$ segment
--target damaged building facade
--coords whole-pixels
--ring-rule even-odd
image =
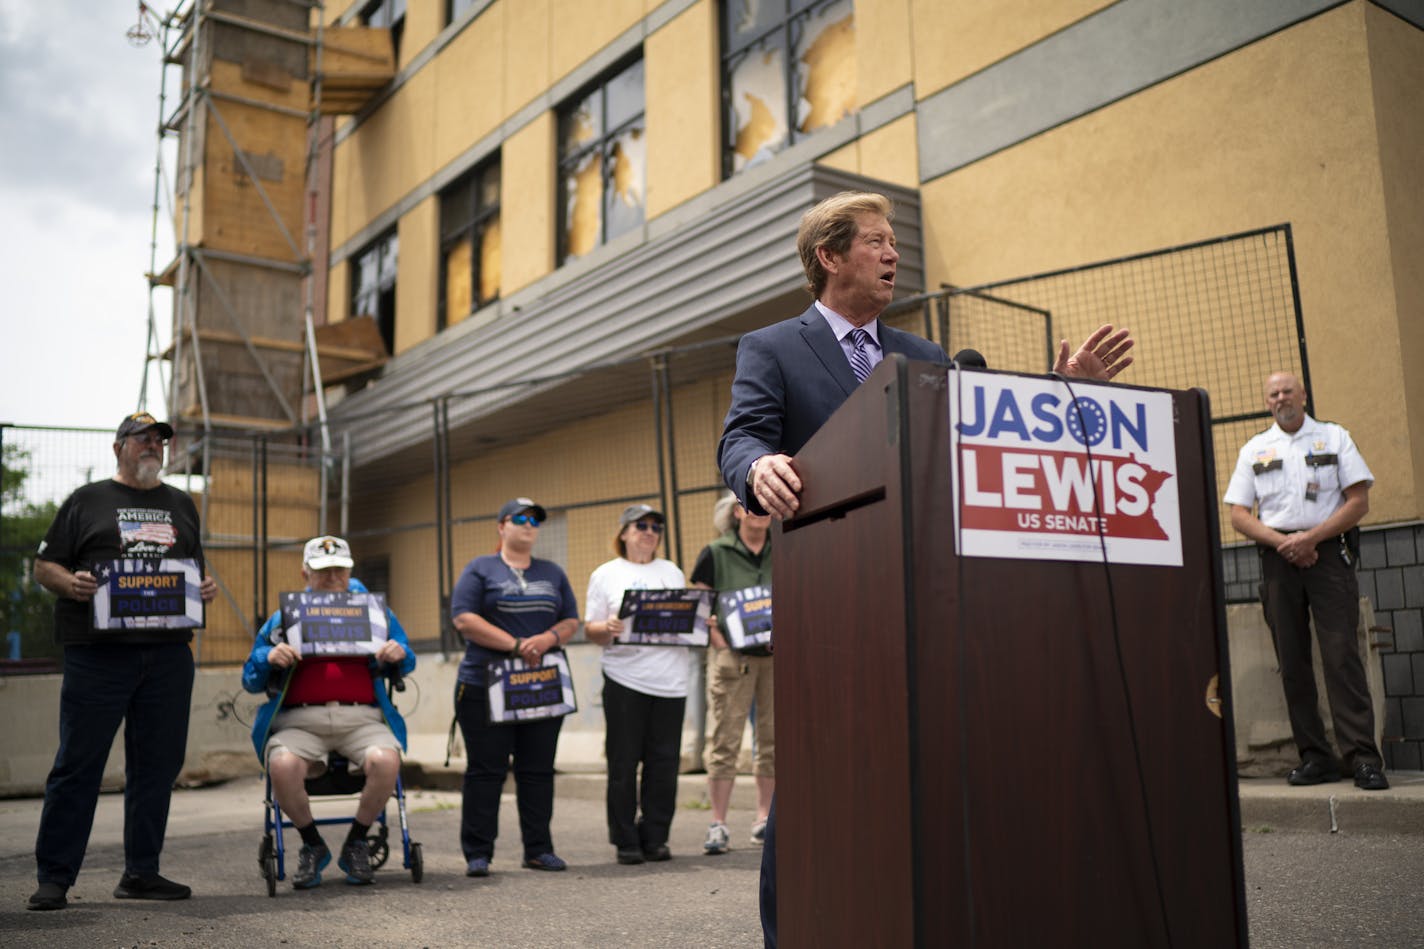
[[[954,348],[974,342],[1001,368],[1043,371],[1047,336],[1078,338],[1104,320],[1132,327],[1141,343],[1133,384],[1208,389],[1216,415],[1219,482],[1247,436],[1265,425],[1260,382],[1278,364],[1307,372],[1316,413],[1350,427],[1378,476],[1368,521],[1382,571],[1419,569],[1413,534],[1424,510],[1424,380],[1405,370],[1421,353],[1424,227],[1424,22],[1415,3],[1102,0],[992,4],[877,0],[380,0],[324,6],[327,26],[389,35],[394,77],[329,123],[314,170],[322,182],[313,265],[319,325],[371,317],[390,357],[377,369],[323,384],[330,443],[349,446],[343,504],[363,577],[386,590],[413,638],[450,641],[442,609],[461,564],[494,548],[493,512],[510,496],[531,496],[551,512],[536,553],[562,562],[580,596],[592,569],[607,558],[623,505],[647,501],[669,512],[667,554],[687,568],[707,540],[718,481],[715,458],[738,334],[799,313],[809,302],[795,252],[796,221],[818,199],[848,188],[882,190],[894,200],[901,256],[894,321]],[[1384,652],[1394,767],[1420,767],[1419,695],[1424,692],[1424,635],[1413,593],[1385,601],[1369,579],[1378,621],[1394,633]],[[1155,263],[1128,287],[1099,285],[1093,263],[1130,261],[1171,247],[1182,272],[1154,286]],[[992,320],[1011,311],[1038,319],[1032,345],[999,344]],[[1043,283],[1016,279],[1059,274],[1051,301]],[[1263,252],[1270,266],[1241,262]]]

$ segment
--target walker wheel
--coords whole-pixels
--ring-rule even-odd
[[[381,868],[386,863],[389,856],[389,847],[385,833],[377,835],[372,835],[367,838],[367,842],[370,854],[371,866],[373,870]]]
[[[271,834],[265,836],[259,849],[259,864],[262,875],[266,883],[268,897],[276,897],[277,871],[275,849]]]
[[[409,867],[413,883],[418,884],[422,882],[423,878],[423,857],[421,844],[417,842],[411,842],[409,850]]]

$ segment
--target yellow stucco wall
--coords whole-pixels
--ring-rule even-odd
[[[1050,4],[1037,0],[996,0],[992,2],[945,3],[941,0],[910,0],[914,72],[917,98],[923,98],[998,61],[1100,9],[1111,6],[1114,0],[1055,0]],[[868,9],[863,17],[857,4],[858,26],[873,15]],[[874,6],[898,6],[901,0],[882,0]]]
[[[506,88],[506,63],[510,60],[505,45],[505,3],[496,3],[467,25],[427,68],[435,72],[438,93],[432,118],[434,127],[433,168],[443,167],[496,128],[511,110],[502,91]]]
[[[554,159],[556,121],[553,112],[546,112],[505,141],[502,157],[501,219],[504,249],[502,294],[507,295],[543,276],[552,269],[554,261],[555,182]]]
[[[1367,4],[1352,4],[1313,19],[922,186],[928,280],[969,285],[1142,251],[1286,221],[1292,223],[1315,396],[1321,414],[1353,430],[1378,478],[1370,522],[1419,517],[1407,420],[1377,407],[1398,402],[1403,372],[1391,272],[1364,21]],[[1152,385],[1151,353],[1173,351],[1175,339],[1140,337],[1140,364],[1126,381]],[[1063,327],[1064,335],[1079,336],[1086,327]]]
[[[401,49],[397,50],[397,66],[404,66],[431,42],[445,26],[445,0],[408,0],[401,40]]]
[[[914,48],[911,0],[860,0],[854,4],[856,43],[856,96],[858,105],[863,106],[914,80]],[[938,4],[936,8],[950,5]]]
[[[870,177],[915,189],[919,184],[916,116],[911,114],[902,117],[853,141],[822,158],[818,163],[841,170]]]
[[[702,0],[647,38],[645,45],[646,126],[648,131],[646,216],[651,219],[717,184],[720,178],[720,126],[716,119],[720,110],[717,5],[711,0]]]
[[[436,328],[439,258],[438,228],[439,202],[435,195],[420,202],[400,219],[398,226],[399,250],[396,298],[395,348],[398,354],[435,334]]]
[[[502,0],[485,12],[485,17],[499,9],[505,54],[503,98],[501,104],[508,115],[541,94],[551,85],[550,62],[551,50],[550,27],[550,0],[518,0],[517,7],[511,5],[517,0]]]
[[[550,41],[550,62],[551,78],[557,81],[621,34],[642,20],[648,10],[658,5],[644,0],[600,0],[596,4],[584,0],[549,0],[551,20]]]
[[[342,321],[349,317],[351,304],[350,283],[350,261],[343,260],[329,269],[327,281],[327,305],[326,322],[333,323]]]
[[[429,68],[418,71],[347,139],[336,147],[331,239],[334,246],[343,243],[382,212],[388,209],[433,171],[435,125],[432,121],[437,92],[437,71]]]
[[[1408,445],[1384,445],[1384,450],[1408,455],[1417,478],[1424,477],[1424,374],[1409,370],[1424,352],[1424,260],[1420,260],[1424,242],[1424,106],[1424,32],[1376,7],[1366,4],[1364,13],[1374,94],[1374,115],[1379,144],[1385,212],[1391,253],[1389,263],[1392,278],[1402,360],[1400,413],[1408,422]],[[1414,516],[1424,516],[1424,510],[1416,510]],[[1424,501],[1416,501],[1417,507],[1424,508]]]

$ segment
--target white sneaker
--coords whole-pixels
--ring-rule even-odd
[[[765,841],[766,823],[766,819],[755,821],[752,826],[750,836],[751,842],[756,845],[763,845]]]
[[[728,827],[724,823],[715,821],[710,824],[704,844],[704,852],[709,855],[721,854],[727,852],[729,848],[730,834]]]

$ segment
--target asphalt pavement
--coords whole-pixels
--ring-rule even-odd
[[[284,946],[747,947],[760,945],[757,917],[758,849],[746,840],[753,815],[751,780],[738,780],[731,818],[734,850],[725,856],[704,857],[700,846],[708,817],[701,776],[682,777],[670,862],[630,867],[616,865],[604,832],[601,774],[559,775],[553,831],[557,850],[571,865],[563,874],[520,869],[517,820],[513,794],[506,794],[501,809],[501,836],[490,878],[466,879],[458,844],[459,794],[454,790],[411,790],[407,796],[412,837],[423,845],[425,873],[420,885],[402,868],[399,842],[372,887],[348,887],[336,873],[315,891],[295,892],[287,879],[270,899],[256,862],[262,823],[262,782],[251,778],[175,793],[162,872],[193,887],[194,899],[167,904],[116,900],[110,895],[122,869],[122,797],[103,794],[84,869],[63,912],[36,913],[23,908],[34,885],[33,838],[41,803],[37,799],[0,800],[0,945],[8,947],[215,947]],[[1417,947],[1424,943],[1424,774],[1393,774],[1391,792],[1359,792],[1347,783],[1290,789],[1279,779],[1240,782],[1250,945],[1257,947]],[[347,805],[331,799],[320,807],[337,814]]]

